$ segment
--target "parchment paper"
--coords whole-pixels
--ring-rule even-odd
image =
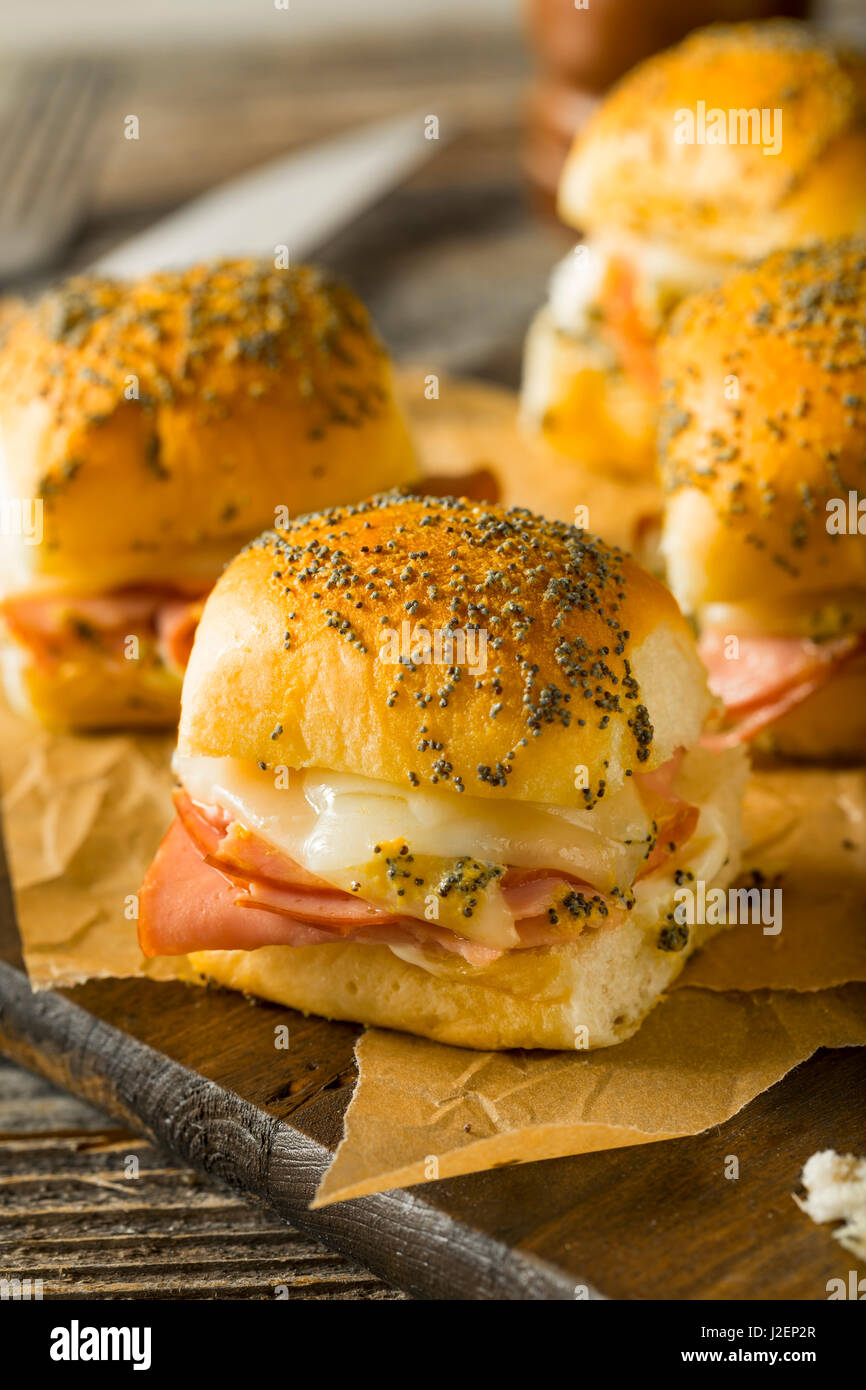
[[[632,1039],[614,1048],[588,1054],[523,1053],[481,1054],[381,1030],[365,1032],[357,1048],[360,1077],[348,1115],[346,1137],[316,1199],[320,1205],[359,1194],[511,1162],[656,1141],[692,1133],[722,1122],[821,1046],[866,1045],[866,770],[831,771],[764,770],[754,773],[747,795],[748,870],[782,893],[782,931],[766,936],[760,925],[732,927],[713,939]],[[111,976],[187,977],[184,959],[144,960],[137,948],[133,896],[171,816],[169,759],[173,736],[78,738],[48,734],[0,706],[0,779],[5,832],[25,961],[37,989]],[[589,502],[588,524],[623,544],[651,495],[575,475],[567,462],[532,459],[515,425],[513,400],[507,393],[445,381],[441,400],[427,402],[416,388],[410,408],[428,467],[439,474],[495,465],[505,499],[572,519],[574,506]]]
[[[769,891],[780,890],[781,931],[767,935],[761,926],[737,925],[723,931],[689,962],[681,981],[717,990],[736,989],[822,990],[851,981],[866,981],[866,770],[780,769],[753,771],[744,802],[744,828],[747,844],[742,882],[753,882],[753,870]]]
[[[172,818],[170,758],[174,735],[79,737],[52,734],[13,713],[0,702],[0,778],[4,832],[25,966],[34,989],[76,984],[90,978],[143,975],[158,979],[192,976],[185,958],[146,960],[138,949],[134,899],[153,853]]]
[[[587,1053],[481,1053],[442,1045],[380,1029],[367,1030],[356,1047],[360,1076],[346,1119],[346,1135],[313,1201],[315,1208],[377,1191],[473,1172],[507,1163],[565,1156],[658,1141],[693,1134],[725,1121],[821,1046],[866,1045],[866,984],[806,994],[792,992],[720,993],[695,988],[678,988],[652,1012],[637,1034],[613,1048]]]
[[[349,1112],[346,1137],[315,1201],[321,1205],[364,1193],[506,1163],[643,1143],[689,1134],[724,1121],[820,1046],[866,1045],[866,771],[780,770],[754,773],[746,798],[747,866],[782,891],[782,931],[770,937],[757,925],[723,931],[693,962],[634,1038],[616,1047],[587,1054],[528,1053],[480,1054],[382,1030],[365,1032],[357,1049],[360,1077]],[[146,960],[140,955],[128,904],[171,817],[169,755],[174,738],[163,736],[88,738],[51,735],[0,707],[0,773],[6,838],[26,965],[36,988],[113,976],[186,977],[185,959]]]

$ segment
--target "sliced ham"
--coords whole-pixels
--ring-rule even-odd
[[[204,605],[204,598],[171,600],[160,605],[155,614],[155,624],[160,652],[165,665],[182,674],[188,665],[196,631]]]
[[[508,909],[515,919],[535,917],[543,913],[553,901],[557,891],[562,888],[563,878],[543,870],[542,872],[517,882],[503,882],[502,891]]]
[[[335,941],[333,933],[276,912],[254,911],[238,904],[238,889],[202,858],[179,819],[175,821],[163,840],[142,884],[139,896],[139,943],[145,956],[185,954],[196,949],[252,949],[269,944],[311,945]]]
[[[329,920],[327,911],[317,920],[300,920],[272,901],[253,901],[247,893],[202,857],[179,818],[165,836],[143,882],[139,896],[139,943],[145,956],[186,954],[201,950],[251,950],[270,945],[302,946],[332,944],[348,938],[362,944],[414,943],[460,955],[474,966],[485,966],[498,959],[502,952],[463,939],[433,923],[382,913],[378,919],[356,921],[351,931],[342,930]],[[349,898],[355,908],[363,905]]]
[[[292,861],[283,856],[283,882],[244,877],[221,859],[202,852],[180,815],[165,837],[146,876],[139,895],[139,942],[145,955],[182,954],[197,950],[255,949],[265,945],[331,944],[347,939],[364,944],[409,942],[459,955],[475,966],[490,964],[503,952],[475,943],[432,921],[392,913],[332,887],[286,887]],[[563,888],[563,876],[544,875],[521,878],[523,871],[515,871],[519,880],[506,891],[506,902],[511,901],[522,946],[546,944],[561,938],[562,933],[554,931],[546,911],[556,891]],[[602,902],[613,921],[623,909],[583,884],[588,899]],[[577,922],[575,936],[584,924]]]
[[[265,880],[289,889],[306,888],[328,893],[335,891],[332,885],[312,874],[286,854],[248,830],[217,806],[206,806],[193,802],[182,788],[174,793],[175,808],[188,833],[203,855],[220,859],[227,867],[247,876]]]
[[[726,634],[711,630],[702,635],[699,645],[700,655],[707,669],[710,688],[724,703],[724,726],[708,731],[701,740],[705,747],[723,748],[746,742],[824,685],[846,664],[866,649],[866,634],[851,634],[819,643],[809,639],[739,636],[737,658],[726,656]]]
[[[657,829],[655,843],[636,876],[636,882],[654,873],[666,863],[675,852],[688,842],[695,830],[699,819],[700,812],[698,807],[681,801],[676,807],[672,815],[661,823]]]
[[[570,887],[584,896],[588,903],[594,902],[604,908],[607,913],[619,911],[615,900],[601,893],[589,883],[565,872],[509,868],[503,878],[501,886],[506,906],[521,930],[524,920],[538,917],[545,913],[561,893],[564,887]]]
[[[636,882],[658,871],[678,849],[687,843],[695,831],[700,815],[699,807],[686,802],[673,791],[673,784],[679,772],[685,750],[680,747],[668,761],[652,772],[639,774],[640,797],[655,823],[655,842],[636,876]]]
[[[644,326],[637,308],[636,297],[637,278],[633,269],[624,260],[615,260],[611,264],[603,289],[602,302],[603,315],[602,333],[613,344],[628,375],[640,383],[650,394],[657,394],[659,387],[659,376],[653,335]]]
[[[145,955],[183,954],[198,950],[254,949],[268,945],[317,945],[349,940],[363,944],[411,943],[461,956],[474,966],[486,966],[500,957],[502,951],[473,942],[437,923],[379,908],[314,876],[292,858],[240,824],[219,806],[196,803],[181,789],[175,795],[178,818],[163,841],[140,892],[139,938]],[[589,922],[614,926],[627,914],[624,905],[576,876],[558,871],[510,867],[499,885],[519,938],[517,949],[548,945],[579,935]],[[641,777],[641,792],[657,824],[657,842],[637,877],[653,873],[692,835],[700,813],[671,790],[682,756],[682,751],[661,768]],[[576,917],[565,910],[549,911],[563,899],[563,889],[574,891],[583,901]]]
[[[209,863],[240,891],[239,905],[249,909],[269,910],[332,931],[340,936],[347,936],[364,924],[389,925],[402,920],[403,916],[376,907],[359,897],[334,888],[327,892],[302,888],[292,889],[255,879],[245,880],[226,871],[218,861],[207,859]]]
[[[475,943],[434,922],[388,911],[326,883],[217,806],[194,802],[183,789],[175,795],[178,818],[166,836],[147,875],[140,894],[139,938],[145,955],[182,954],[197,950],[255,949],[267,945],[317,945],[349,940],[362,944],[412,943],[460,956],[476,967],[490,965],[503,951]],[[580,934],[590,918],[613,926],[627,914],[624,906],[575,876],[554,870],[507,868],[499,886],[520,940],[517,949],[548,945]],[[666,765],[640,778],[641,794],[657,825],[657,842],[637,877],[654,873],[693,832],[699,813],[671,790],[682,758],[682,749]],[[571,889],[585,901],[586,913],[575,918],[548,910],[563,898],[563,888]]]
[[[111,632],[131,623],[138,624],[149,622],[159,601],[158,596],[151,591],[136,590],[107,595],[75,598],[44,596],[4,600],[3,610],[6,620],[24,632],[48,636],[62,635],[68,628],[70,621],[79,621],[100,632]]]
[[[685,753],[684,748],[678,748],[668,760],[652,771],[638,774],[638,783],[642,799],[645,804],[652,799],[667,805],[681,801],[672,790],[674,781],[679,773]]]
[[[38,596],[7,598],[0,605],[0,613],[11,635],[30,650],[41,665],[48,666],[66,657],[76,645],[96,638],[104,651],[121,655],[126,638],[131,634],[154,633],[164,663],[182,674],[186,666],[204,601],[202,585],[189,594],[173,588],[144,585],[93,596]]]
[[[184,790],[178,789],[174,798],[179,817],[202,854],[219,869],[239,882],[253,880],[259,885],[254,894],[257,901],[264,901],[263,885],[267,883],[288,894],[283,900],[287,910],[314,912],[317,922],[325,910],[325,904],[315,905],[315,895],[325,897],[333,908],[335,894],[346,904],[345,921],[350,925],[360,919],[358,910],[363,900],[341,891],[312,874],[287,855],[233,821],[218,807],[195,804]],[[539,915],[546,911],[565,883],[579,889],[589,898],[595,897],[609,908],[616,906],[613,900],[605,897],[584,880],[560,871],[509,868],[500,883],[506,907],[516,921]],[[275,906],[280,900],[275,891],[270,900]],[[386,914],[378,910],[382,919]]]
[[[351,929],[359,921],[395,922],[404,918],[372,907],[354,895],[338,890],[256,835],[228,818],[218,807],[204,807],[192,802],[183,789],[175,792],[175,804],[187,830],[209,862],[238,883],[250,882],[251,905],[265,905],[309,919]],[[505,905],[516,922],[544,914],[564,885],[573,887],[612,910],[616,907],[614,900],[605,897],[584,880],[561,871],[509,868],[500,883]]]

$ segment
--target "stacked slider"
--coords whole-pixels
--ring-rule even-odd
[[[139,936],[146,955],[191,953],[193,964],[211,979],[306,1011],[399,1028],[447,1042],[480,1048],[605,1046],[631,1034],[712,927],[683,925],[674,913],[676,890],[697,880],[723,887],[736,875],[745,756],[698,746],[711,700],[691,634],[670,593],[627,557],[574,528],[520,510],[393,494],[307,517],[261,537],[230,564],[207,601],[185,680],[175,767],[178,817],[159,850],[140,893]]]
[[[306,266],[281,271],[269,263],[235,261],[157,275],[131,284],[85,277],[72,280],[13,318],[0,349],[0,426],[2,503],[11,513],[26,502],[37,524],[4,536],[0,583],[5,686],[14,704],[55,727],[84,728],[167,724],[176,720],[182,676],[202,602],[221,569],[242,544],[276,519],[409,481],[417,474],[407,431],[393,399],[389,361],[358,298],[326,274]]]
[[[614,90],[577,139],[561,178],[559,202],[562,219],[583,232],[584,240],[553,272],[548,303],[535,318],[526,345],[521,411],[531,430],[582,464],[632,477],[654,475],[655,433],[660,378],[656,344],[670,313],[685,295],[717,281],[738,261],[823,238],[866,234],[866,61],[796,21],[710,27],[637,67]]]
[[[846,241],[776,254],[731,276],[721,288],[688,299],[675,318],[660,354],[665,382],[659,458],[666,501],[662,546],[669,582],[684,611],[694,616],[712,688],[724,706],[715,721],[713,740],[722,746],[751,741],[767,751],[804,758],[861,757],[866,753],[866,308],[866,242]]]

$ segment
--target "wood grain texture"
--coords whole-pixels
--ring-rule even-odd
[[[0,1278],[41,1280],[43,1299],[235,1299],[398,1300],[406,1298],[366,1271],[228,1192],[212,1179],[176,1163],[131,1130],[115,1126],[97,1110],[10,1063],[0,1060]]]
[[[189,995],[184,986],[155,986],[149,981],[107,981],[60,993],[33,994],[21,972],[0,964],[0,1051],[142,1131],[171,1154],[277,1211],[287,1220],[405,1290],[422,1296],[539,1299],[572,1296],[572,1281],[530,1254],[510,1253],[507,1245],[472,1222],[458,1225],[445,1212],[406,1192],[391,1193],[310,1213],[307,1207],[340,1135],[354,1030],[267,1006],[256,1006],[218,990]],[[275,1052],[272,1043],[275,1023],[288,1023],[294,1037],[291,1052]],[[203,1043],[209,1056],[203,1073],[185,1064]],[[305,1080],[312,1061],[321,1065],[314,1098]]]
[[[571,1299],[580,1285],[599,1295],[624,1298],[824,1298],[827,1280],[847,1271],[851,1258],[798,1211],[790,1196],[802,1160],[816,1148],[862,1149],[866,1143],[866,1051],[824,1053],[808,1062],[719,1130],[670,1143],[501,1169],[406,1192],[387,1193],[311,1212],[306,1207],[338,1138],[350,1087],[351,1028],[301,1018],[291,1012],[211,990],[189,998],[183,986],[106,981],[60,995],[33,996],[20,973],[4,965],[0,970],[0,1045],[3,1051],[143,1131],[176,1157],[281,1214],[297,1227],[418,1297],[482,1299]],[[275,1055],[271,1040],[277,1022],[292,1029],[292,1051]],[[723,1165],[730,1154],[738,1157],[740,1178],[726,1181]]]

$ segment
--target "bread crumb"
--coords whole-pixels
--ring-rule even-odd
[[[848,1250],[860,1259],[866,1261],[866,1159],[851,1154],[841,1155],[830,1149],[813,1154],[806,1162],[800,1179],[806,1190],[806,1198],[801,1198],[794,1193],[794,1199],[803,1211],[816,1223],[844,1222],[832,1235]]]

